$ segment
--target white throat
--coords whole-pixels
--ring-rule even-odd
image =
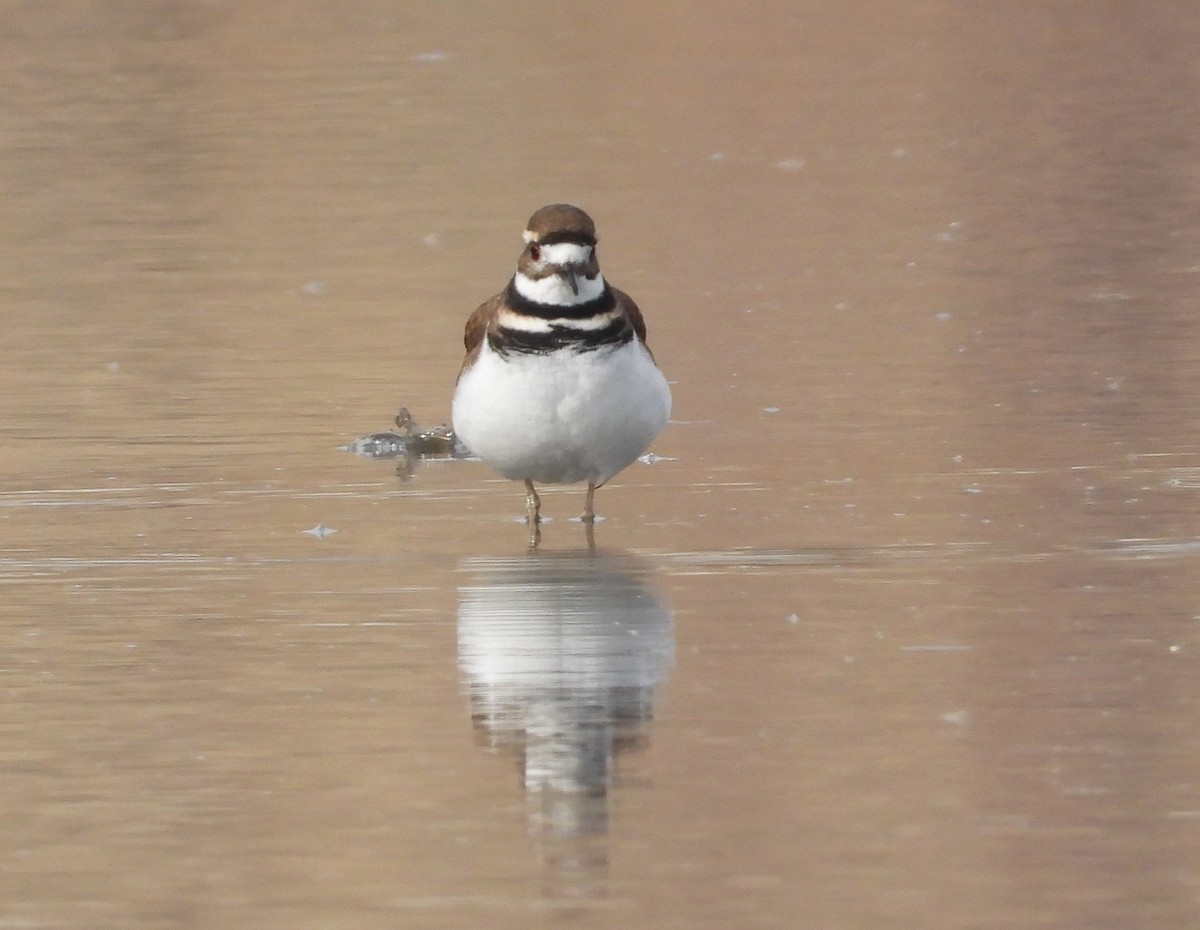
[[[566,279],[558,275],[553,275],[533,280],[519,271],[515,276],[514,282],[517,293],[528,300],[536,303],[560,306],[571,306],[591,302],[601,297],[605,289],[605,283],[602,275],[598,273],[594,278],[576,277],[578,294],[574,293]]]

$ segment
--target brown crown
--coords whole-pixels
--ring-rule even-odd
[[[558,241],[575,241],[594,245],[597,240],[595,225],[590,216],[581,209],[569,204],[551,204],[538,209],[530,218],[526,228],[533,242],[546,244]]]

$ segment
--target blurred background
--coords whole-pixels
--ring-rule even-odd
[[[1200,7],[1184,2],[661,3],[230,3],[223,0],[16,0],[0,24],[0,803],[0,926],[52,928],[733,927],[1185,927],[1200,920],[1200,811],[1197,392],[1200,387]],[[529,213],[566,199],[596,218],[605,277],[636,297],[675,397],[672,420],[651,451],[598,493],[595,551],[576,522],[582,489],[548,489],[541,551],[526,552],[522,491],[476,462],[365,459],[342,448],[408,408],[422,427],[447,423],[466,316],[511,276]]]

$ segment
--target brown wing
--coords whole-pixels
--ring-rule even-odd
[[[612,288],[617,300],[622,306],[632,325],[637,336],[642,343],[646,344],[646,328],[643,316],[638,306],[629,295],[618,289]]]
[[[465,325],[463,338],[466,355],[458,376],[460,379],[463,372],[472,366],[478,357],[490,322],[496,314],[497,309],[503,298],[503,294],[497,294],[479,306],[470,316]]]
[[[478,307],[470,316],[465,325],[463,338],[465,349],[469,353],[475,350],[483,340],[489,323],[496,313],[503,297],[501,293],[490,298]]]

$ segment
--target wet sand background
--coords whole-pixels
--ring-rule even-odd
[[[1049,3],[1021,10],[974,3],[488,5],[77,1],[13,4],[0,31],[2,226],[0,364],[0,925],[28,927],[984,927],[1188,927],[1198,912],[1197,552],[1200,224],[1200,10],[1189,4]],[[651,465],[636,464],[598,494],[600,555],[584,551],[579,490],[549,491],[542,553],[525,554],[520,490],[472,462],[425,463],[409,481],[338,446],[387,426],[400,403],[427,425],[447,419],[465,315],[509,277],[529,212],[560,198],[584,204],[598,221],[605,275],[639,300],[676,403]],[[590,776],[610,765],[600,790],[568,792],[537,785],[536,733]]]

